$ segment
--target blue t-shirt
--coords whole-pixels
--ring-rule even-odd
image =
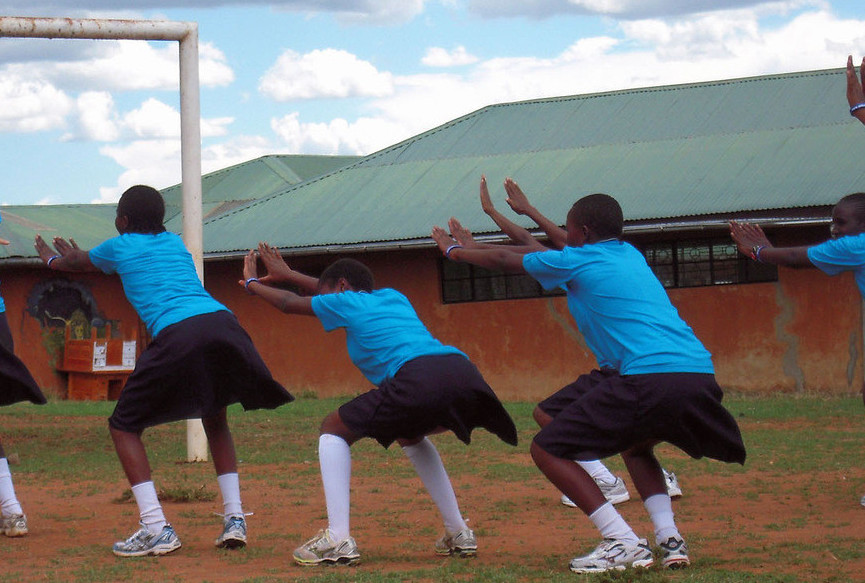
[[[196,272],[192,258],[178,235],[170,232],[156,234],[127,233],[107,240],[88,252],[94,266],[108,274],[117,273],[120,277],[127,298],[154,337],[167,326],[197,315],[228,309],[212,298],[204,288]]]
[[[465,354],[456,348],[443,344],[431,335],[419,318],[407,298],[396,290],[385,288],[367,292],[348,291],[314,296],[311,301],[312,309],[327,332],[343,327],[346,332],[346,341],[349,357],[367,379],[376,385],[394,376],[403,364],[417,357],[430,355]]]
[[[662,286],[639,251],[626,242],[611,240],[582,246],[526,254],[523,259],[525,270],[547,290],[560,287],[566,290],[569,309],[586,341],[601,366],[611,366],[624,375],[679,372],[714,373],[710,354],[679,315]]]
[[[833,276],[845,271],[853,271],[855,280],[861,294],[865,297],[865,233],[855,235],[843,236],[836,239],[832,239],[818,245],[811,247],[807,250],[808,257],[812,264],[828,275]]]

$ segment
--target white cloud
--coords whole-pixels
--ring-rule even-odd
[[[98,90],[107,91],[150,90],[178,90],[179,84],[178,42],[156,43],[129,40],[111,41],[77,40],[85,49],[74,53],[78,58],[47,61],[35,60],[25,55],[18,55],[19,60],[5,65],[0,72],[1,76],[12,75],[22,78],[34,78],[41,79],[67,91]],[[202,43],[199,48],[199,68],[200,84],[206,87],[225,86],[234,81],[234,73],[226,63],[225,55],[211,44]]]
[[[35,77],[12,74],[0,74],[0,132],[31,132],[60,129],[66,126],[66,117],[74,108],[73,100],[62,91],[47,81]]]
[[[114,107],[114,100],[109,92],[85,92],[78,96],[76,106],[79,113],[78,121],[83,137],[89,140],[109,142],[118,139],[120,135],[120,130]]]
[[[469,6],[472,11],[485,18],[508,17],[549,18],[565,14],[596,15],[609,16],[624,20],[641,19],[659,17],[676,17],[684,15],[749,7],[769,6],[776,10],[780,7],[787,9],[800,8],[804,6],[822,7],[826,5],[825,0],[535,0],[528,2],[521,0],[469,0]]]
[[[353,122],[338,118],[325,123],[301,123],[297,111],[271,121],[271,126],[288,151],[296,153],[356,155],[369,153],[390,145],[406,137],[406,127],[396,122],[382,118],[361,118]]]
[[[469,65],[478,62],[479,58],[469,53],[464,46],[459,46],[450,51],[446,49],[438,47],[432,47],[428,48],[421,62],[426,66],[435,67],[448,67]]]
[[[344,50],[323,49],[312,51],[303,55],[291,50],[286,50],[260,80],[259,91],[266,96],[277,101],[283,101],[322,98],[339,98],[387,95],[393,91],[392,74],[379,72],[373,65]]]

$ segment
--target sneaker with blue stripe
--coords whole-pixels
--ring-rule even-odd
[[[166,524],[160,532],[155,534],[150,532],[142,522],[141,528],[124,541],[114,543],[112,550],[115,555],[123,557],[131,557],[167,554],[181,547],[180,541],[170,524]]]

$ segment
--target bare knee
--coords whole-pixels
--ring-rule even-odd
[[[545,412],[538,406],[536,406],[533,412],[533,417],[536,422],[540,427],[544,427],[551,422],[553,418],[549,414]]]
[[[352,432],[345,424],[339,415],[338,411],[333,411],[325,417],[320,426],[320,434],[329,434],[343,438],[350,446],[361,437]]]

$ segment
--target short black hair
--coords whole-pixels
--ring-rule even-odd
[[[617,238],[621,236],[623,231],[623,212],[618,202],[611,196],[601,193],[586,196],[576,201],[570,210],[569,215],[579,225],[585,225],[597,236],[601,238]]]
[[[855,217],[861,222],[865,223],[865,193],[861,192],[857,192],[844,196],[837,204],[842,204],[851,205],[855,210]]]
[[[164,225],[165,206],[162,196],[155,188],[144,185],[136,185],[127,189],[122,195],[118,203],[117,210],[118,217],[124,216],[128,218],[127,233],[156,234],[166,231]]]
[[[319,285],[324,285],[335,284],[339,279],[344,278],[354,290],[358,291],[371,292],[374,286],[374,278],[370,269],[365,265],[359,261],[349,258],[343,258],[334,262],[326,268],[319,278]]]

